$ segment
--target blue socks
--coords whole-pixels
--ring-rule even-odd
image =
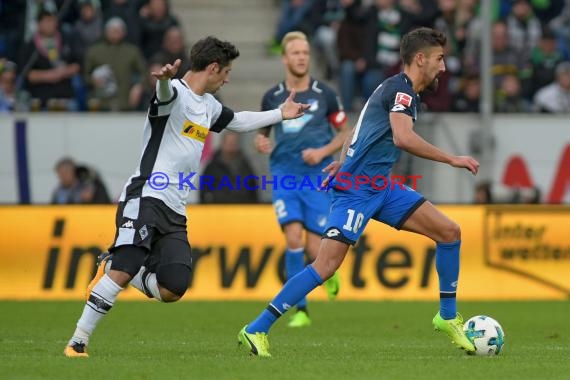
[[[324,282],[317,272],[309,264],[307,267],[288,281],[287,281],[282,289],[275,298],[271,301],[266,309],[252,322],[246,328],[246,333],[253,333],[260,332],[267,333],[275,321],[289,309],[300,301],[304,297],[314,289]]]
[[[286,280],[289,280],[299,273],[304,269],[305,265],[304,248],[298,249],[287,249],[285,253],[285,264]],[[295,305],[299,308],[306,308],[307,302],[306,297],[304,297]]]
[[[440,314],[442,318],[447,320],[455,318],[457,313],[456,302],[456,295],[460,263],[460,249],[461,241],[445,243],[438,242],[436,245],[436,254],[435,263],[439,279],[440,293]]]

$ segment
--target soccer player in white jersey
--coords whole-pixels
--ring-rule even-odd
[[[309,105],[293,102],[294,92],[278,108],[262,112],[235,112],[219,103],[212,94],[228,82],[233,60],[239,56],[239,51],[231,44],[210,36],[196,42],[190,53],[190,69],[182,79],[172,80],[181,64],[180,60],[162,67],[160,71],[151,73],[157,78],[156,93],[151,101],[143,132],[143,150],[139,165],[124,187],[117,210],[115,241],[108,253],[101,255],[96,275],[87,288],[85,306],[74,333],[64,351],[67,357],[88,357],[87,348],[90,336],[101,319],[112,307],[118,295],[129,283],[149,297],[165,302],[175,302],[182,297],[188,286],[191,270],[191,249],[187,237],[185,209],[191,187],[188,175],[197,172],[206,136],[211,132],[221,132],[224,128],[238,132],[246,132],[302,116]],[[162,176],[161,181],[156,180],[156,174]]]

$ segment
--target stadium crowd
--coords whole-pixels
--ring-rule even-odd
[[[283,33],[291,29],[300,29],[312,36],[313,44],[320,51],[329,79],[337,78],[341,96],[346,110],[353,110],[358,101],[357,93],[365,100],[383,79],[400,71],[399,46],[401,35],[418,26],[433,27],[447,33],[446,61],[447,71],[441,78],[438,93],[423,95],[423,101],[429,110],[436,112],[478,112],[480,89],[479,77],[480,71],[479,64],[481,25],[479,14],[480,1],[473,0],[283,0],[282,17],[269,48],[271,54],[279,51],[277,42]],[[495,112],[570,112],[570,1],[558,0],[493,0],[492,43],[493,56],[492,71],[495,94]]]
[[[0,112],[57,111],[145,111],[154,91],[155,80],[149,73],[181,57],[180,77],[189,69],[186,57],[189,47],[179,21],[173,14],[169,0],[0,0]],[[478,0],[274,0],[274,4],[281,7],[281,15],[267,46],[268,56],[281,55],[280,39],[289,31],[299,30],[307,34],[316,53],[317,70],[323,73],[330,84],[338,89],[345,111],[357,113],[379,83],[401,70],[399,50],[401,36],[417,26],[430,26],[444,31],[448,37],[446,64],[447,70],[441,77],[438,92],[421,94],[424,107],[432,112],[479,112],[480,72],[479,64],[481,25]],[[494,107],[496,112],[533,112],[570,113],[570,0],[492,0],[493,15],[492,28]],[[55,166],[61,184],[54,192],[52,203],[105,203],[110,201],[100,177],[96,176],[99,187],[94,187],[91,177],[80,173],[96,173],[76,168],[68,181],[62,175],[74,162],[64,159]],[[205,157],[204,162],[213,173],[228,169],[247,172],[252,170],[238,144],[230,150],[234,138],[227,137],[212,161]],[[494,203],[490,185],[483,183],[477,185],[474,203]],[[203,193],[200,203],[236,202],[235,195]],[[536,203],[541,198],[539,194],[515,193],[510,202]],[[243,202],[257,202],[257,194],[244,194]]]
[[[0,0],[0,112],[46,110],[97,111],[144,111],[153,90],[153,83],[148,73],[157,66],[183,57],[188,48],[179,21],[171,12],[169,0]],[[280,54],[279,40],[290,30],[301,30],[310,36],[311,43],[320,54],[319,65],[332,83],[337,85],[346,111],[358,111],[379,82],[400,70],[399,49],[400,36],[418,26],[436,27],[450,36],[446,54],[447,71],[440,79],[440,87],[435,94],[425,94],[422,98],[428,110],[436,112],[478,112],[480,91],[479,68],[481,26],[478,0],[280,0],[281,16],[268,47],[269,54]],[[495,112],[570,112],[570,0],[493,0],[492,48],[494,53],[492,70],[495,93]],[[187,60],[183,60],[182,74],[187,70]]]
[[[0,71],[2,80],[0,90],[0,111],[34,111],[38,110],[71,111],[130,111],[145,110],[153,90],[150,72],[153,67],[185,57],[186,47],[177,18],[171,14],[168,0],[0,0]]]

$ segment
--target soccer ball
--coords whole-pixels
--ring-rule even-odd
[[[463,328],[465,333],[468,338],[474,345],[476,349],[475,354],[483,356],[493,356],[501,353],[504,343],[504,331],[500,324],[494,319],[490,317],[482,315],[478,315],[473,317],[466,321]]]

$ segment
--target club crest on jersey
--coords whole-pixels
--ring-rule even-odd
[[[309,99],[307,102],[310,106],[308,110],[308,111],[312,112],[316,112],[317,111],[319,107],[319,103],[317,99]]]
[[[204,143],[209,131],[207,128],[188,120],[186,120],[183,126],[181,134],[185,136]]]
[[[306,113],[302,116],[298,118],[286,120],[282,121],[282,127],[284,133],[296,133],[300,132],[303,128],[314,116],[314,115]]]
[[[412,96],[411,96],[408,94],[401,92],[397,92],[395,99],[395,105],[399,105],[398,104],[402,105],[406,107],[410,107],[412,103]]]

